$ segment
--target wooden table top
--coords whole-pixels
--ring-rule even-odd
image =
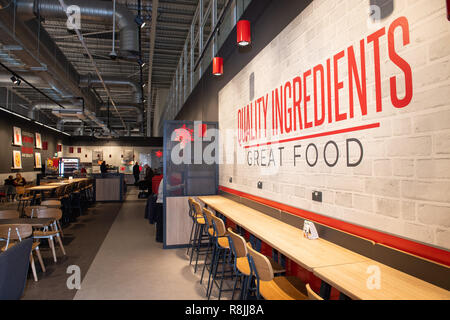
[[[199,199],[210,207],[219,212],[257,237],[275,249],[307,270],[311,271],[315,268],[336,265],[363,262],[371,259],[358,254],[323,239],[309,240],[303,236],[303,231],[290,225],[262,213],[258,211],[221,196],[200,196]]]
[[[26,224],[31,225],[34,227],[44,227],[49,225],[56,219],[52,218],[20,218],[16,219],[0,219],[0,224],[4,225],[7,224]]]
[[[65,185],[78,182],[89,180],[86,178],[77,178],[72,180],[65,179],[67,180],[60,180],[52,182],[45,183],[45,185],[43,182],[42,186],[46,185],[59,186]]]
[[[439,300],[450,300],[450,292],[446,290],[380,263],[373,260],[359,263],[322,267],[314,269],[314,274],[352,299],[371,300],[426,300],[430,299]],[[380,285],[379,289],[369,289],[367,283],[370,276],[374,275],[374,272],[367,268],[371,266],[377,266],[380,271]]]
[[[28,188],[27,190],[32,191],[45,191],[52,190],[58,188],[58,186],[52,185],[44,185],[40,186],[36,186]]]

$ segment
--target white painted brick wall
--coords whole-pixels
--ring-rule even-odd
[[[223,88],[219,95],[219,119],[222,135],[226,129],[237,130],[237,110],[249,104],[249,75],[255,73],[255,99],[269,93],[270,101],[272,90],[320,63],[326,66],[326,60],[353,44],[359,69],[359,41],[385,25],[386,33],[391,22],[403,15],[409,20],[411,43],[405,47],[396,42],[396,50],[412,67],[413,99],[407,107],[400,109],[393,108],[390,97],[390,77],[396,74],[400,97],[404,95],[403,72],[389,60],[386,34],[380,41],[383,113],[375,113],[374,57],[372,44],[366,43],[368,115],[362,118],[359,111],[359,101],[355,90],[355,117],[344,124],[337,123],[293,133],[289,137],[367,124],[377,121],[381,123],[380,128],[351,134],[305,140],[281,145],[287,150],[298,144],[302,145],[302,157],[294,168],[292,156],[285,156],[284,165],[275,174],[265,175],[258,166],[249,167],[245,162],[220,166],[220,185],[374,229],[450,249],[450,22],[446,20],[445,0],[396,0],[393,14],[382,20],[380,27],[370,28],[367,23],[368,1],[352,0],[315,0]],[[360,138],[364,148],[364,159],[357,168],[346,167],[345,142],[347,138]],[[331,169],[323,162],[323,146],[329,140],[335,140],[341,150],[338,164]],[[344,112],[349,105],[347,65],[345,57],[339,64],[339,76],[345,87],[340,92],[340,107]],[[317,166],[311,169],[306,163],[304,153],[308,143],[316,143],[320,154]],[[309,119],[313,117],[314,98],[312,94],[312,76],[308,82],[311,100],[308,106]],[[312,202],[312,193],[315,189],[323,192],[323,203]],[[245,150],[236,143],[230,153],[237,151],[245,156]],[[264,181],[263,191],[256,187],[257,181]],[[350,152],[351,160],[359,156],[356,152]],[[268,126],[272,123],[269,103]],[[233,177],[233,183],[229,183],[229,177]]]

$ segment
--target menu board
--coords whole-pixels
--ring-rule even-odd
[[[22,146],[22,137],[21,128],[17,127],[13,127],[13,145],[18,146]]]
[[[15,150],[13,150],[13,169],[22,169],[22,162],[21,151]]]
[[[42,164],[41,153],[36,152],[35,155],[35,168],[40,169],[42,168]]]
[[[36,146],[35,144],[36,149],[42,149],[42,142],[41,135],[40,133],[36,133],[35,136]]]

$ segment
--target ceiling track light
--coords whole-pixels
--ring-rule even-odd
[[[141,17],[137,16],[135,19],[135,21],[137,24],[141,29],[145,27],[146,23]]]
[[[142,69],[145,65],[147,64],[140,59],[138,59],[138,63]]]
[[[14,85],[20,85],[21,82],[22,81],[15,76],[13,76],[10,78]]]

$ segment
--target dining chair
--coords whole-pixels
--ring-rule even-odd
[[[20,242],[24,239],[31,237],[33,233],[32,226],[27,224],[12,224],[8,225],[0,225],[0,238],[5,239],[3,242],[7,242],[1,249],[2,252],[6,251],[16,244],[18,242]],[[30,263],[32,270],[34,281],[38,281],[35,264],[33,256],[33,251],[35,252],[43,272],[46,272],[45,266],[39,249],[40,241],[35,241],[32,246],[32,250],[30,256]]]
[[[36,218],[52,218],[56,219],[50,224],[51,228],[50,230],[48,225],[41,230],[33,231],[33,239],[46,239],[49,241],[49,245],[52,251],[55,264],[57,260],[55,249],[54,238],[57,240],[63,254],[66,255],[66,254],[61,238],[61,233],[58,227],[57,220],[60,220],[62,216],[62,211],[59,209],[49,208],[44,209],[40,209],[38,210]]]
[[[0,211],[0,219],[15,219],[19,218],[20,214],[18,211],[14,210],[4,210]]]

